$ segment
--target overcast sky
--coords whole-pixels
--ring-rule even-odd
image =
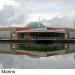
[[[40,19],[43,20],[43,19],[48,20],[49,18],[49,20],[54,18],[57,17],[61,18],[65,16],[69,16],[74,18],[75,14],[75,0],[0,0],[0,22],[1,26],[3,23],[3,25],[7,25],[11,23],[12,24],[22,24],[26,23],[30,21],[37,21],[39,18],[40,15]]]

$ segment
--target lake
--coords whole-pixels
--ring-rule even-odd
[[[25,55],[16,55],[4,54],[0,54],[0,68],[9,69],[9,68],[12,69],[12,68],[15,69],[75,69],[75,53],[71,53],[69,54],[55,55],[54,56],[46,57],[33,56]]]
[[[63,54],[55,55],[46,57],[31,55],[18,55],[6,54],[0,53],[0,68],[9,69],[9,68],[18,69],[75,69],[75,52],[74,54],[75,50],[75,43],[65,43],[61,44],[63,43],[58,44],[57,42],[57,44],[41,45],[43,44],[39,45],[38,46],[38,47],[42,46],[49,47],[54,50],[55,49],[50,47],[55,47],[56,50],[54,51],[58,50],[56,51],[60,50],[58,51],[62,50],[66,52]],[[9,43],[0,43],[0,51],[2,52],[3,51],[4,52],[11,51],[12,48],[10,47],[14,45],[15,46],[14,42],[13,44]],[[17,43],[16,44],[17,46]],[[22,45],[21,46],[22,48]]]
[[[16,50],[14,51],[18,50],[22,50],[35,51],[47,52],[54,51],[59,51],[57,50],[61,51],[59,50],[65,50],[67,52],[71,51],[75,51],[75,43],[57,43],[43,44],[38,44],[30,43],[32,44],[22,43],[13,43],[1,42],[0,45],[0,52],[7,52],[12,51]]]

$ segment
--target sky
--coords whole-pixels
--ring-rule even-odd
[[[66,25],[70,23],[68,21],[72,20],[71,21],[70,24],[72,24],[74,20],[75,16],[75,0],[0,0],[0,26],[9,26],[9,24],[13,24],[11,25],[15,26],[19,25],[23,26],[27,23],[33,21],[39,21],[39,16],[41,21],[42,21],[42,20],[49,23],[50,20],[50,23],[55,22],[61,21],[60,20],[57,21],[57,20],[54,19],[61,19],[62,19],[62,21],[65,22],[67,22],[65,23],[67,24],[62,23],[61,25],[63,24],[63,27],[70,26],[71,28],[71,25]],[[66,18],[68,20],[64,21],[63,21],[63,18],[64,18],[66,17],[70,18],[69,20]],[[57,27],[60,25],[57,24],[53,25]],[[52,25],[50,24],[49,24],[50,26]],[[54,21],[52,20],[56,20]]]

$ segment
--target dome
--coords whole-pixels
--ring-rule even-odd
[[[33,28],[45,28],[45,27],[42,23],[38,22],[32,22],[28,24],[27,23],[26,27]]]

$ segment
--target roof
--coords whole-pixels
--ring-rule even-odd
[[[30,22],[30,23],[26,25],[26,27],[33,28],[45,28],[45,24],[44,26],[41,22]]]
[[[64,33],[65,31],[65,29],[61,28],[48,28],[44,27],[46,28],[17,28],[17,32],[57,32]]]

